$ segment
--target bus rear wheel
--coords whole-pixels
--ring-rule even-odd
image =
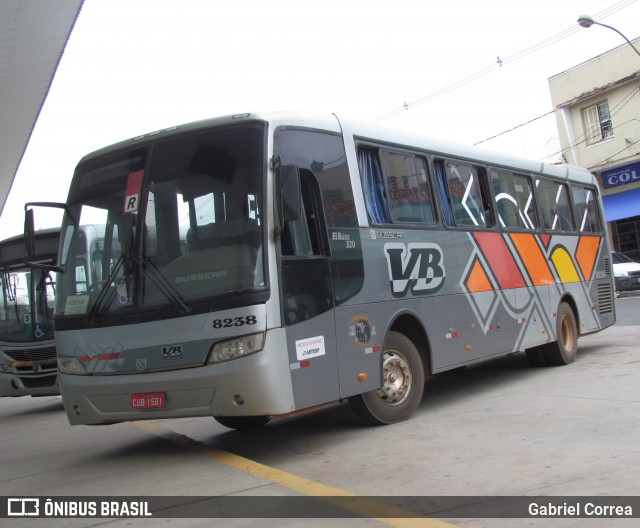
[[[269,422],[269,418],[265,416],[215,416],[214,419],[222,425],[228,428],[239,430],[250,430],[259,428],[265,425]]]
[[[377,390],[354,396],[349,399],[350,405],[359,417],[369,424],[374,425],[385,425],[406,420],[410,417],[420,404],[424,389],[424,369],[420,354],[413,342],[405,336],[397,332],[390,332],[384,348],[383,361],[382,386]]]
[[[547,345],[540,345],[525,350],[526,356],[528,361],[531,366],[536,367],[544,367],[548,366],[548,364],[544,352],[544,347]]]
[[[546,362],[550,365],[566,365],[574,362],[576,358],[578,345],[578,334],[576,320],[573,310],[567,303],[562,302],[559,307],[556,322],[556,341],[543,345],[542,349]]]

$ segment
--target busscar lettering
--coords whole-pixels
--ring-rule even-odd
[[[422,295],[438,291],[444,285],[445,275],[445,269],[443,265],[443,254],[441,249],[438,245],[431,243],[413,243],[406,245],[402,243],[387,243],[383,248],[387,259],[392,295],[396,297],[406,296],[409,291],[415,295]]]
[[[405,232],[399,231],[388,231],[370,230],[370,235],[372,240],[395,239],[405,239],[406,237]]]
[[[214,279],[223,278],[227,276],[227,270],[221,271],[200,273],[187,275],[178,276],[174,279],[176,284],[183,283],[198,281],[203,280],[209,280]]]

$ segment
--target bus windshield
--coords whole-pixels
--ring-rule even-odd
[[[61,244],[66,273],[60,276],[56,310],[56,316],[84,316],[94,322],[105,315],[167,308],[181,313],[192,312],[195,304],[265,289],[263,254],[263,231],[262,208],[264,157],[264,124],[254,123],[210,129],[205,132],[176,135],[80,162],[69,196],[70,211],[79,227],[72,229],[63,228],[64,238]]]
[[[11,342],[30,342],[53,338],[53,327],[51,319],[55,297],[55,286],[50,275],[46,270],[36,269],[13,271],[3,273],[1,279],[2,297],[0,307],[0,341]]]

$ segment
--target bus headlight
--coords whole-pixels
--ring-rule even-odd
[[[79,375],[88,375],[84,367],[79,359],[74,357],[70,357],[58,356],[58,370],[62,373],[66,374]]]
[[[217,343],[212,348],[207,363],[209,364],[227,361],[243,357],[258,352],[263,349],[264,339],[264,333],[258,333]]]

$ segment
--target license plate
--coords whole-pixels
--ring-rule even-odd
[[[165,392],[154,392],[152,393],[135,393],[131,395],[130,403],[130,407],[134,409],[153,409],[164,408],[165,404]]]

